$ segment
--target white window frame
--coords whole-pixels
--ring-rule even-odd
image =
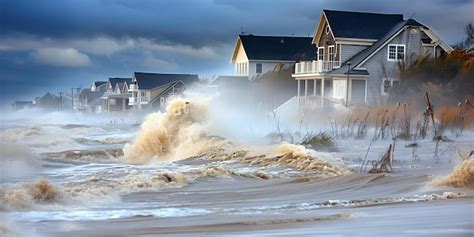
[[[330,25],[327,25],[325,30],[326,34],[329,34],[330,31],[329,26]]]
[[[398,79],[394,79],[384,78],[382,79],[381,90],[381,94],[384,95],[384,96],[389,94],[389,90],[391,90],[392,89],[394,85],[394,81],[396,81],[399,85],[400,81]],[[385,81],[389,81],[390,82],[389,86],[388,91],[385,91]]]
[[[324,59],[324,47],[318,47],[318,60],[323,61]],[[319,52],[321,51],[322,53]]]
[[[390,61],[404,61],[406,57],[406,45],[404,44],[388,44],[387,49],[387,60]],[[395,59],[390,58],[390,47],[395,47]],[[403,47],[403,58],[398,58],[398,49],[400,48]]]
[[[328,48],[328,61],[335,61],[336,55],[335,46],[333,45],[329,45]],[[331,52],[332,50],[332,54]],[[332,59],[331,57],[332,55]]]

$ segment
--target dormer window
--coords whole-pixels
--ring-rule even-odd
[[[326,26],[326,34],[329,34],[329,26]]]

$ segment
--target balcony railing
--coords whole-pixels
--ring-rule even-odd
[[[128,91],[131,92],[137,91],[138,89],[136,84],[130,84],[129,87]]]
[[[316,60],[314,61],[305,61],[298,63],[296,63],[295,68],[295,74],[314,74],[328,72],[338,68],[340,68],[340,62],[338,61],[328,61]]]

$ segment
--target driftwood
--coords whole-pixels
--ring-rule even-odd
[[[372,161],[372,168],[367,172],[370,173],[388,173],[392,172],[391,158],[392,156],[392,144],[390,144],[388,149],[387,151],[381,159],[377,161]]]

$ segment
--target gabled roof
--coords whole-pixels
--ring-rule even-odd
[[[287,61],[309,60],[315,57],[316,53],[316,49],[312,43],[312,37],[277,36],[268,36],[246,35],[239,35],[234,52],[233,61],[239,45],[241,43],[249,60]]]
[[[94,85],[97,87],[98,87],[105,84],[106,83],[108,82],[106,81],[94,81],[93,84]]]
[[[378,13],[356,12],[345,11],[323,10],[323,14],[325,15],[331,30],[335,38],[344,38],[367,39],[380,39],[391,29],[398,23],[403,22],[403,14],[384,14]]]
[[[134,72],[134,80],[137,84],[139,89],[149,90],[173,82],[177,81],[181,81],[186,84],[189,83],[196,82],[199,80],[198,75],[192,74],[172,74],[154,73]]]
[[[431,32],[428,27],[425,26],[417,21],[413,19],[408,20],[404,21],[397,24],[391,29],[379,40],[371,46],[367,48],[355,55],[351,58],[341,64],[341,68],[329,72],[329,74],[347,74],[347,62],[350,61],[351,63],[350,70],[349,74],[360,74],[365,75],[367,70],[356,69],[359,67],[382,48],[403,31],[406,27],[410,26],[414,26],[421,27],[427,31],[425,32]],[[441,43],[440,46],[445,47]],[[449,48],[444,49],[449,51]]]
[[[89,89],[83,89],[79,94],[79,98],[84,99],[86,97],[89,103],[89,104],[94,100],[101,97],[104,93],[105,92],[97,91],[92,91]]]
[[[115,90],[116,84],[122,82],[124,82],[131,83],[132,79],[133,78],[109,78],[108,82],[109,82],[112,87],[113,90]]]
[[[123,91],[125,83],[126,82],[119,82],[116,84],[116,88],[115,86],[114,91],[118,90],[116,89],[118,88],[122,94],[124,91]]]
[[[48,92],[39,99],[41,99],[49,97],[53,98],[57,98],[59,97],[54,94],[50,92]]]

